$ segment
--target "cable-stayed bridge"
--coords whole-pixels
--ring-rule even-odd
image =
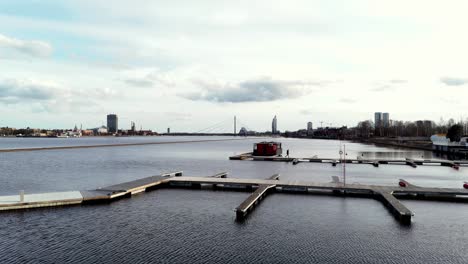
[[[245,128],[246,130],[250,130],[248,126],[239,119],[238,117],[234,116],[233,118],[229,118],[212,124],[201,129],[196,130],[189,132],[177,132],[175,131],[167,134],[176,135],[186,135],[184,134],[191,135],[224,135],[226,136],[239,135],[239,131],[241,127]]]

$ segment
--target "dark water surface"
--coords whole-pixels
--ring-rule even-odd
[[[248,262],[267,263],[468,263],[468,204],[460,204],[419,201],[402,201],[416,214],[411,227],[401,226],[379,202],[369,199],[303,195],[274,194],[267,198],[244,223],[236,223],[234,209],[247,197],[248,193],[198,190],[161,189],[109,204],[39,209],[21,212],[0,213],[0,263],[58,263],[71,262],[94,263],[244,263]],[[249,151],[257,138],[241,141],[231,141],[88,149],[54,150],[31,152],[0,153],[0,195],[13,194],[24,188],[27,192],[37,192],[94,189],[103,186],[175,170],[183,170],[185,175],[208,175],[227,170],[230,177],[265,178],[275,173],[281,173],[282,179],[328,182],[333,175],[341,176],[341,168],[325,164],[300,163],[297,167],[287,163],[271,162],[229,161],[227,156]],[[388,165],[375,168],[369,165],[347,165],[347,182],[395,185],[401,177],[421,186],[459,187],[468,177],[468,168],[462,168],[458,171],[445,167],[417,167]],[[340,143],[336,141],[287,139],[280,139],[293,156],[310,157],[314,155],[321,157],[337,157]],[[348,156],[354,157],[362,154],[397,158],[427,156],[432,154],[419,151],[386,148],[347,142]],[[44,142],[25,141],[25,145],[21,145],[21,139],[16,139],[15,147],[43,146]],[[0,140],[0,149],[12,144]],[[92,144],[86,139],[79,139],[80,144]],[[65,144],[76,145],[76,141],[61,141]],[[184,139],[166,137],[165,140]],[[162,140],[157,136],[150,140]],[[141,139],[128,138],[123,141]]]

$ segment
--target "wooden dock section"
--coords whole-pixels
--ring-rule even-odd
[[[96,190],[57,192],[34,194],[24,194],[4,196],[0,196],[0,211],[26,209],[42,207],[50,207],[91,203],[96,203],[109,202],[113,200],[125,197],[129,197],[134,194],[153,189],[158,186],[166,183],[173,177],[181,177],[183,172],[179,171],[178,172],[164,173],[158,176],[154,176],[96,189]]]
[[[109,186],[97,189],[96,191],[100,191],[109,192],[111,195],[111,199],[119,196],[130,195],[136,194],[141,192],[146,191],[146,189],[154,188],[155,186],[163,184],[169,182],[170,177],[178,177],[182,176],[182,172],[167,173],[157,176],[153,176],[136,180],[114,185]]]
[[[261,184],[263,185],[259,185],[257,189],[243,202],[236,208],[236,219],[237,221],[241,221],[245,219],[249,213],[253,211],[256,206],[264,199],[275,186],[276,185],[271,185]]]
[[[247,159],[252,157],[253,152],[249,152],[241,154],[237,155],[231,156],[228,158],[231,160],[242,160]]]
[[[446,188],[430,188],[411,185],[407,187],[399,187],[357,184],[344,184],[338,181],[334,181],[330,183],[321,183],[294,181],[285,181],[266,179],[243,179],[239,178],[219,179],[196,177],[184,177],[171,178],[171,183],[189,183],[208,184],[228,186],[232,185],[245,186],[246,191],[248,185],[252,188],[259,188],[259,186],[265,186],[276,185],[270,191],[279,193],[284,192],[291,193],[314,194],[320,190],[322,194],[327,191],[331,195],[339,194],[340,196],[347,195],[373,198],[382,202],[396,218],[400,222],[405,225],[411,224],[411,220],[413,213],[402,204],[398,200],[395,196],[402,196],[409,195],[416,196],[422,200],[458,201],[463,200],[468,201],[468,190],[464,189]],[[259,193],[254,193],[244,202],[248,205],[251,201],[259,198]],[[245,208],[240,206],[237,208]],[[240,214],[241,219],[243,214]],[[459,197],[466,196],[466,198]]]
[[[236,208],[236,219],[242,220],[269,194],[273,192],[278,193],[324,194],[344,196],[357,196],[372,198],[381,201],[402,224],[411,224],[413,213],[396,198],[402,198],[456,202],[468,202],[468,189],[446,188],[432,188],[417,186],[404,181],[404,187],[357,184],[345,184],[337,177],[333,177],[333,182],[323,183],[288,180],[280,180],[277,174],[265,179],[226,178],[227,173],[223,172],[211,176],[195,177],[182,176],[182,172],[173,172],[149,177],[88,191],[78,191],[35,194],[25,194],[5,196],[0,196],[0,211],[26,209],[40,207],[48,207],[88,203],[109,202],[126,197],[130,197],[135,194],[164,187],[199,187],[203,185],[210,186],[214,189],[251,191],[251,195]]]
[[[268,178],[270,180],[279,180],[280,174],[275,174],[273,175]]]
[[[254,192],[243,202],[236,208],[236,220],[238,221],[242,221],[246,218],[249,213],[253,211],[256,206],[269,194],[273,191],[275,190],[273,188],[277,185],[271,184],[260,184]],[[279,180],[279,178],[280,174],[275,174],[267,178],[269,180]]]
[[[42,207],[58,206],[73,205],[82,203],[83,199],[82,194],[78,191],[71,191],[67,192],[59,192],[36,194],[24,194],[23,198],[21,195],[0,196],[0,211],[26,209]]]
[[[410,225],[411,223],[411,219],[413,215],[413,213],[396,198],[390,193],[384,190],[380,191],[375,191],[376,199],[380,200],[388,209],[394,216],[399,222],[405,225]]]
[[[406,159],[405,163],[407,164],[405,165],[408,165],[414,168],[418,167],[417,166],[416,162],[412,159]],[[423,164],[422,162],[421,165]]]
[[[226,178],[228,174],[227,172],[223,172],[219,173],[215,174],[216,175],[209,176],[207,177],[218,178]]]
[[[334,166],[344,162],[352,164],[366,164],[371,165],[378,168],[380,164],[399,165],[407,165],[415,168],[420,165],[439,166],[451,167],[455,169],[459,169],[459,167],[468,166],[468,160],[460,160],[456,161],[444,160],[434,160],[412,159],[363,159],[362,157],[358,157],[355,159],[351,159],[341,160],[334,158],[319,158],[315,156],[311,158],[300,158],[276,156],[253,156],[251,152],[229,157],[230,160],[262,161],[290,162],[294,165],[305,162],[320,163],[328,163]]]

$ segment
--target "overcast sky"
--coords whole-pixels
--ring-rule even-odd
[[[375,111],[389,112],[391,119],[406,120],[452,118],[468,118],[468,32],[467,1],[432,1],[406,0],[378,1],[372,0],[238,1],[206,0],[188,1],[126,1],[88,0],[72,1],[30,0],[14,1],[0,1],[0,126],[27,127],[72,127],[77,123],[88,129],[103,124],[107,113],[119,114],[121,128],[130,128],[130,121],[135,121],[138,127],[162,131],[169,127],[174,131],[196,131],[221,122],[228,128],[235,114],[243,125],[255,130],[271,130],[271,119],[277,114],[279,131],[306,128],[307,121],[312,121],[315,127],[326,124],[355,126],[359,120],[372,119]]]

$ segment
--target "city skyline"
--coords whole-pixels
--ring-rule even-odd
[[[345,128],[357,128],[361,126],[362,122],[372,122],[372,127],[379,130],[396,126],[400,126],[406,123],[428,123],[432,126],[449,126],[453,124],[461,124],[464,126],[468,123],[468,119],[461,120],[456,120],[452,118],[445,120],[440,120],[437,122],[434,120],[424,120],[420,119],[416,120],[400,120],[390,119],[390,114],[386,112],[375,112],[373,116],[373,120],[370,118],[360,121],[358,124],[350,126],[338,124],[334,124],[320,121],[320,126],[314,129],[328,128],[337,129],[344,127]],[[85,123],[85,130],[96,130],[100,128],[105,128],[110,133],[125,132],[130,131],[134,132],[139,131],[143,131],[143,124],[139,124],[140,128],[137,130],[135,121],[130,121],[130,125],[124,124],[119,124],[119,115],[115,114],[107,114],[101,125],[97,126],[87,126]],[[243,130],[248,131],[243,122],[239,123],[236,116],[234,116],[234,123],[227,122],[230,120],[225,120],[219,123],[209,125],[209,126],[198,131],[183,130],[173,131],[176,133],[229,133],[232,128],[239,133]],[[270,129],[262,130],[249,129],[249,131],[253,131],[261,133],[278,133],[299,131],[303,130],[310,134],[313,130],[313,122],[309,121],[303,124],[305,126],[300,126],[294,129],[286,129],[282,130],[278,128],[277,121],[277,117],[276,115],[272,118]],[[0,128],[17,129],[53,130],[76,131],[77,129],[77,123],[74,123],[74,128],[70,127],[57,127],[51,128],[42,126],[36,127],[22,127],[4,126],[0,125]],[[171,130],[168,126],[165,130],[159,131],[152,129],[145,129],[145,131],[150,131],[169,134]],[[83,130],[83,125],[81,122],[79,131]]]
[[[265,1],[232,3],[227,1],[189,3],[182,11],[180,4],[155,1],[115,2],[111,8],[106,0],[66,2],[47,0],[43,1],[7,1],[0,3],[0,109],[3,113],[0,126],[57,128],[82,123],[94,128],[106,123],[105,118],[95,118],[116,111],[122,124],[138,123],[149,129],[163,131],[167,129],[196,131],[236,115],[253,130],[269,131],[272,112],[281,117],[281,131],[302,128],[307,121],[353,126],[362,120],[373,119],[368,115],[378,109],[386,109],[395,120],[413,120],[466,119],[468,110],[462,100],[468,95],[468,76],[465,72],[467,57],[465,50],[468,40],[461,32],[467,19],[464,13],[468,3],[457,1],[452,5],[422,1],[395,1],[377,4],[372,1],[298,1],[272,5]],[[329,10],[340,10],[340,16]]]

